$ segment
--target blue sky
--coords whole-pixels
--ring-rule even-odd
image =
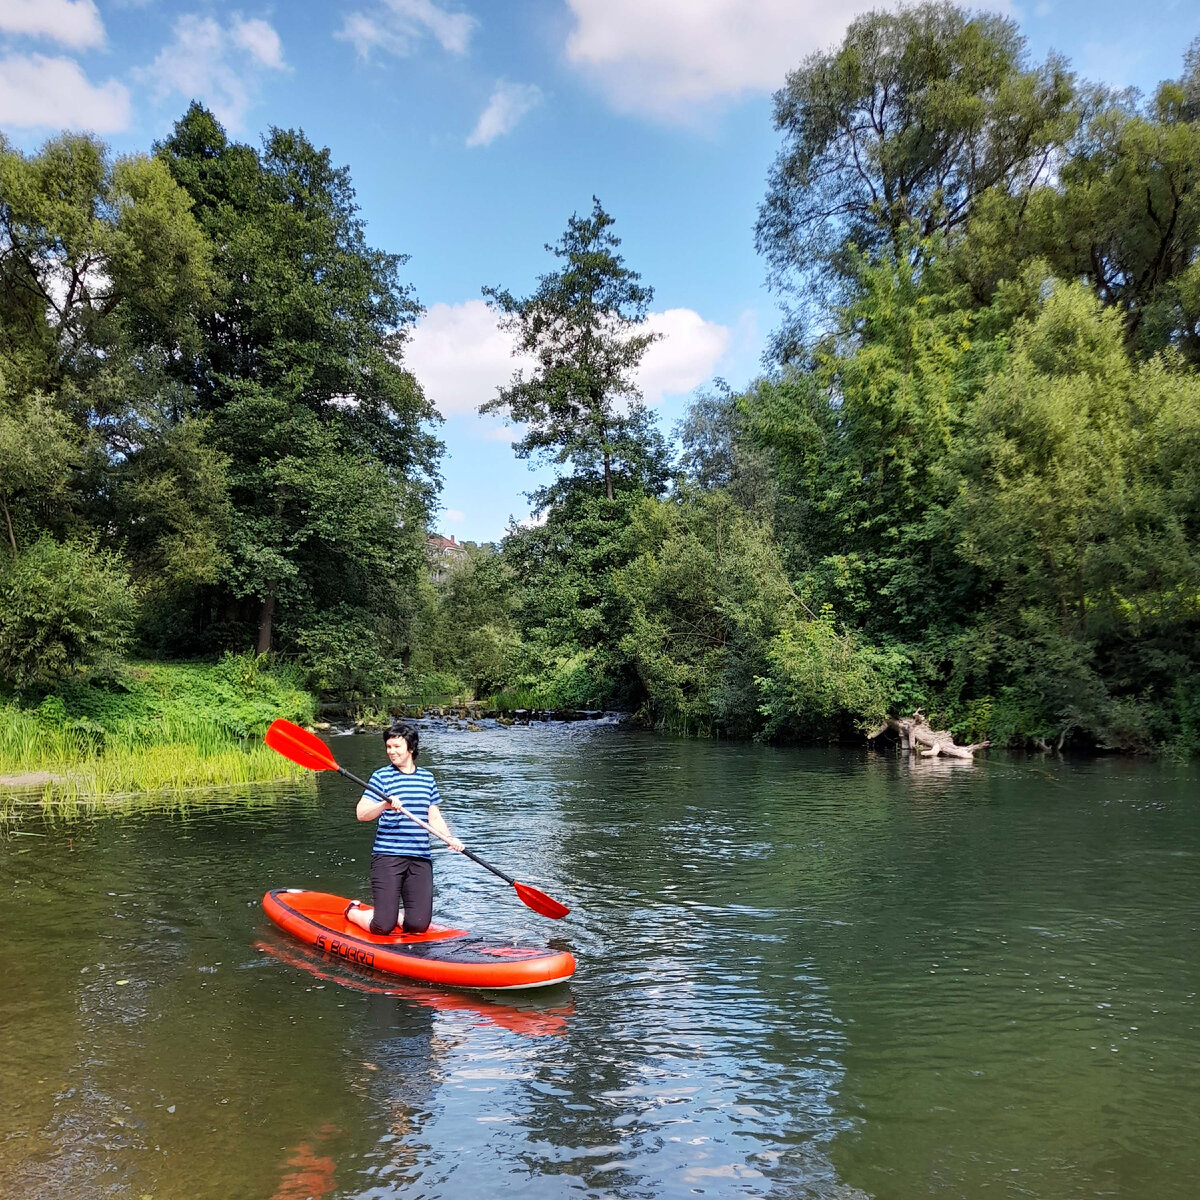
[[[17,147],[30,152],[59,129],[92,129],[120,153],[147,150],[196,97],[213,109],[236,138],[256,142],[269,126],[298,127],[350,169],[371,244],[411,256],[406,272],[427,312],[413,336],[408,362],[445,418],[441,532],[475,540],[499,539],[510,517],[528,517],[524,494],[545,478],[511,455],[511,432],[473,412],[511,373],[513,362],[480,297],[482,285],[500,285],[523,295],[554,262],[542,246],[559,238],[571,213],[587,211],[595,194],[613,216],[627,263],[655,290],[652,322],[665,336],[646,359],[642,387],[669,433],[694,390],[719,376],[740,387],[754,378],[777,312],[753,246],[753,223],[778,140],[770,124],[770,94],[807,53],[836,44],[850,19],[873,5],[846,0],[296,0],[285,3],[141,0],[0,0],[0,128]],[[1057,49],[1082,77],[1152,91],[1158,80],[1179,75],[1184,49],[1200,32],[1200,6],[1193,0],[1131,5],[1123,0],[1042,0],[1034,5],[991,5],[1019,21],[1035,59]]]

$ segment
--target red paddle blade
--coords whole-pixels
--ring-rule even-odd
[[[540,914],[553,919],[560,919],[568,915],[570,909],[537,888],[516,881],[513,885],[519,897],[525,905]]]
[[[269,747],[302,767],[313,770],[339,770],[338,765],[329,749],[317,736],[288,721],[277,718],[265,733],[265,742]]]

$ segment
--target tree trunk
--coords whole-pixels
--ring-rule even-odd
[[[15,559],[18,555],[18,549],[8,506],[6,502],[0,499],[0,503],[3,507],[12,554]]]
[[[603,418],[603,396],[593,393],[591,397],[595,412],[598,416],[600,443],[602,450],[606,498],[610,501],[614,500],[611,471],[611,451],[608,441],[607,421]]]
[[[257,653],[261,655],[269,653],[271,647],[272,629],[276,598],[274,592],[270,592],[264,600],[261,607],[257,647]]]
[[[920,710],[915,710],[912,717],[898,718],[888,718],[884,725],[869,735],[872,740],[889,728],[895,731],[900,738],[902,749],[909,753],[923,746],[928,748],[919,751],[922,757],[935,757],[942,754],[952,757],[971,759],[976,751],[990,745],[989,741],[958,747],[949,731],[934,731]]]

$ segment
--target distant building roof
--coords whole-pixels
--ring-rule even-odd
[[[430,565],[432,579],[436,583],[443,582],[467,555],[466,547],[462,543],[457,543],[453,535],[448,538],[436,533],[428,533],[426,537],[426,552]]]

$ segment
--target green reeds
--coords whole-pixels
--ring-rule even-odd
[[[525,685],[512,685],[495,694],[485,702],[485,707],[505,712],[524,710],[536,710],[548,707],[544,693],[536,687]]]
[[[212,666],[148,664],[131,668],[119,685],[105,687],[74,684],[66,686],[62,696],[49,695],[36,707],[0,702],[0,775],[11,781],[0,785],[0,798],[17,794],[22,802],[40,797],[46,805],[66,806],[85,798],[181,793],[198,789],[296,779],[308,774],[262,745],[261,732],[276,714],[305,722],[311,718],[313,700],[283,674],[257,669],[246,678],[242,661],[230,658]]]
[[[25,753],[19,758],[0,755],[0,775],[19,780],[21,776],[47,773],[54,778],[31,785],[48,801],[121,794],[169,792],[295,779],[310,775],[261,744],[221,743],[196,744],[172,742],[155,745],[130,745],[109,741],[102,752],[58,741],[51,748],[55,753]],[[0,790],[29,790],[16,783]]]
[[[285,760],[263,745],[227,745],[219,749],[199,749],[191,744],[169,743],[161,745],[140,747],[114,746],[101,755],[85,759],[70,769],[70,789],[78,794],[104,795],[137,792],[181,791],[201,787],[225,786],[303,777],[309,773]]]
[[[48,764],[71,761],[86,752],[86,743],[81,731],[49,726],[40,721],[35,713],[7,705],[0,707],[0,774],[16,774],[48,769]]]

